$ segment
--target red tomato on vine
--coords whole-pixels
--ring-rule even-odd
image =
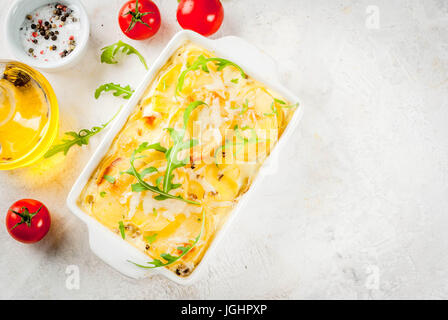
[[[119,12],[118,19],[120,28],[127,37],[136,40],[141,40],[149,38],[156,34],[160,27],[161,21],[160,13],[157,6],[150,0],[130,0],[123,5]]]
[[[206,36],[210,36],[219,30],[224,18],[224,10],[220,0],[181,0],[178,5],[177,12],[177,20],[182,28],[192,30]]]
[[[49,231],[51,224],[51,218],[48,210],[44,204],[36,200],[30,199],[23,199],[14,203],[8,210],[6,217],[6,228],[10,235],[16,240],[25,243],[34,243],[40,241]]]

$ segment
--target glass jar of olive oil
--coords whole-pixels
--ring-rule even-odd
[[[51,146],[58,132],[59,113],[57,100],[53,90],[48,82],[41,73],[24,64],[17,62],[0,60],[0,170],[5,170],[17,168],[29,165],[42,157]]]

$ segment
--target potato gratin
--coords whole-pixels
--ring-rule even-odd
[[[149,268],[166,267],[180,276],[188,276],[199,263],[211,242],[243,194],[248,190],[260,167],[281,135],[292,116],[297,106],[284,101],[281,97],[250,77],[236,64],[228,60],[216,57],[211,53],[191,43],[187,43],[176,51],[155,77],[81,194],[79,201],[82,208],[101,223],[149,256],[148,263],[137,267]]]

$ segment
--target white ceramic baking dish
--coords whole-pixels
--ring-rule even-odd
[[[78,198],[93,172],[97,167],[109,148],[115,137],[120,131],[148,86],[161,68],[175,51],[187,41],[192,41],[219,56],[233,61],[242,67],[245,72],[280,94],[286,99],[293,103],[299,102],[298,98],[280,84],[275,63],[271,58],[252,45],[240,38],[232,36],[225,37],[215,40],[208,39],[190,31],[181,31],[174,36],[153,64],[141,83],[127,104],[121,111],[112,124],[99,146],[70,191],[67,200],[67,205],[72,212],[87,224],[89,233],[89,241],[92,251],[99,257],[111,266],[123,274],[136,279],[151,275],[160,274],[179,284],[190,284],[195,280],[237,214],[243,210],[248,200],[256,190],[257,185],[261,184],[265,176],[276,167],[274,162],[282,148],[287,144],[293,130],[297,125],[303,113],[303,106],[300,105],[276,146],[269,157],[263,165],[248,192],[242,197],[225,224],[216,236],[200,263],[188,278],[182,278],[165,268],[147,269],[140,268],[128,262],[130,260],[144,265],[150,258],[112,232],[93,218],[81,210],[77,202]]]

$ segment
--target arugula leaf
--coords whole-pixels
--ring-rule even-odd
[[[125,99],[129,99],[135,91],[128,85],[124,87],[123,87],[119,84],[110,83],[106,83],[98,87],[95,91],[95,99],[98,99],[102,92],[109,91],[115,91],[112,95],[117,96],[123,95],[122,97]]]
[[[218,72],[228,66],[232,66],[236,68],[240,71],[242,77],[247,79],[247,76],[241,67],[234,63],[228,60],[221,58],[206,58],[201,54],[193,64],[184,70],[179,76],[176,88],[176,95],[181,92],[184,84],[185,78],[187,73],[191,71],[198,70],[200,67],[204,72],[209,73],[209,70],[207,66],[207,62],[214,62],[218,67]]]
[[[130,45],[125,43],[120,40],[120,41],[111,45],[105,47],[100,50],[102,50],[101,57],[101,63],[113,64],[117,64],[118,62],[116,55],[120,51],[126,55],[135,54],[137,55],[141,62],[145,67],[148,71],[148,67],[144,58],[135,48]]]
[[[285,104],[287,103],[282,100],[275,98],[274,97],[274,101],[277,103],[284,105],[287,105]]]
[[[271,108],[272,112],[270,113],[264,113],[265,116],[270,116],[277,115],[278,117],[278,108],[274,106],[274,102],[279,104],[281,108],[291,108],[298,107],[299,104],[298,103],[291,105],[286,105],[286,102],[283,101],[279,99],[274,98],[274,101],[271,105]]]
[[[192,204],[199,205],[198,202],[182,198],[181,196],[175,196],[168,193],[159,188],[158,185],[154,186],[144,181],[142,175],[138,173],[135,167],[134,162],[142,156],[138,157],[136,155],[146,150],[152,149],[160,151],[161,150],[167,150],[159,145],[161,144],[151,144],[151,145],[144,141],[132,154],[130,160],[130,169],[124,172],[133,176],[137,179],[137,183],[131,185],[132,192],[140,192],[148,190],[157,194],[159,194],[154,198],[161,197],[158,200],[162,198],[165,199],[174,199],[183,201]],[[146,172],[154,171],[152,169]]]
[[[113,184],[115,183],[115,178],[111,176],[107,175],[104,175],[103,178],[104,179],[110,183]]]
[[[221,58],[208,58],[207,61],[212,61],[216,63],[218,67],[218,69],[216,70],[220,71],[226,67],[228,66],[232,66],[239,70],[241,74],[241,75],[245,80],[247,77],[247,76],[241,67],[236,64],[235,63],[225,59]]]
[[[163,253],[159,256],[167,262],[163,262],[158,259],[152,259],[154,260],[146,263],[152,266],[141,265],[131,261],[127,260],[129,262],[139,267],[149,269],[167,266],[172,264],[180,259],[193,249],[198,242],[203,232],[205,223],[205,209],[202,212],[202,220],[201,229],[199,233],[194,240],[190,240],[189,244],[185,246],[180,246],[175,249],[181,251],[181,255],[175,256],[167,253]]]
[[[157,168],[153,167],[150,167],[146,168],[140,172],[141,177],[144,177],[149,174],[156,172],[158,172]]]
[[[145,186],[139,183],[134,183],[136,184],[132,184],[131,187],[132,192],[142,192],[148,190]]]
[[[198,143],[196,140],[192,139],[184,141],[186,130],[191,113],[194,109],[201,105],[206,105],[206,103],[199,101],[194,101],[187,106],[183,116],[183,122],[184,128],[179,130],[171,128],[166,129],[169,133],[171,138],[173,141],[173,145],[168,149],[161,146],[159,142],[151,145],[146,142],[142,143],[133,153],[131,157],[131,168],[124,172],[137,177],[138,183],[131,185],[132,191],[137,192],[148,190],[158,194],[153,198],[157,200],[176,199],[192,204],[200,205],[198,202],[182,198],[181,196],[172,196],[169,192],[180,187],[180,184],[173,184],[172,180],[174,177],[173,171],[178,168],[185,166],[190,159],[187,157],[181,160],[178,159],[179,152],[194,147]],[[137,154],[150,149],[152,149],[164,153],[167,161],[167,165],[163,179],[163,184],[160,176],[158,179],[155,186],[150,185],[146,182],[143,179],[144,174],[155,172],[154,169],[148,168],[139,173],[135,170],[134,163]],[[162,183],[162,189],[158,187]]]
[[[163,179],[163,176],[159,176],[156,180],[156,186],[159,186],[161,183]]]
[[[182,160],[178,160],[178,153],[186,149],[189,149],[197,145],[198,141],[193,139],[187,141],[183,141],[185,136],[185,132],[191,112],[196,108],[201,105],[206,105],[206,103],[201,101],[195,101],[190,103],[184,112],[183,119],[184,128],[180,130],[176,130],[172,128],[167,129],[173,142],[173,146],[166,150],[165,155],[167,162],[167,166],[164,177],[163,182],[163,191],[168,193],[171,190],[177,187],[171,183],[174,176],[172,173],[176,168],[183,167],[188,163],[189,159],[188,157]]]
[[[156,241],[157,236],[158,234],[156,233],[148,236],[146,236],[144,237],[147,243],[150,244],[151,244]]]
[[[264,113],[265,116],[270,116],[277,115],[278,117],[278,111],[274,104],[274,103],[273,101],[270,107],[272,111],[271,113]]]
[[[299,103],[296,103],[296,104],[285,106],[280,106],[283,108],[294,108],[299,106]]]
[[[125,239],[125,228],[123,222],[124,221],[119,221],[118,224],[119,224],[119,228],[121,235],[122,238]]]
[[[100,191],[100,196],[103,198],[106,196],[107,192],[103,191],[101,193]]]
[[[100,126],[95,126],[90,129],[82,129],[77,133],[73,131],[65,132],[65,135],[72,137],[74,139],[68,140],[70,139],[62,139],[61,141],[62,143],[52,146],[49,151],[45,153],[44,158],[48,158],[62,151],[65,156],[71,147],[75,145],[81,146],[84,145],[88,145],[90,138],[104,129],[107,125],[113,121],[121,109],[120,109],[109,121],[104,124]]]
[[[218,159],[217,155],[224,150],[236,147],[235,151],[235,155],[236,154],[241,151],[241,149],[245,147],[248,144],[258,143],[259,139],[254,128],[251,128],[247,126],[239,128],[237,124],[236,126],[235,124],[234,129],[236,140],[236,142],[226,140],[224,144],[217,148],[214,155],[215,159],[215,163],[217,166],[218,162],[217,163]],[[245,130],[249,130],[251,134],[249,138],[246,137],[242,135],[241,131],[247,131]]]

